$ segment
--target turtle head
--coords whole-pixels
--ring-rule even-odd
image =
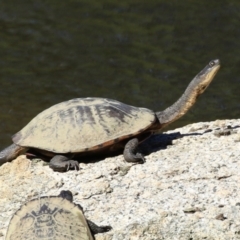
[[[196,95],[197,97],[204,92],[213,79],[220,67],[220,61],[217,59],[209,62],[209,63],[203,70],[198,73],[194,79],[196,79],[196,81],[191,85],[194,85],[192,90],[194,90],[196,91]]]
[[[195,104],[196,100],[205,90],[209,85],[213,79],[220,67],[220,61],[217,59],[209,62],[206,67],[201,70],[194,78],[189,84],[182,96],[172,105],[163,111],[161,112],[157,112],[156,115],[160,123],[160,127],[162,128],[166,126],[175,121],[181,117]]]
[[[59,195],[59,197],[61,197],[70,201],[71,202],[73,202],[73,195],[71,191],[67,190],[62,190]]]

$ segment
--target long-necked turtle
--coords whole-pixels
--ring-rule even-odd
[[[60,196],[49,196],[37,198],[30,201],[25,204],[17,211],[15,213],[10,221],[6,236],[6,240],[36,240],[40,239],[51,240],[94,240],[93,234],[102,233],[111,230],[111,226],[98,226],[84,217],[83,211],[81,206],[72,202],[73,198],[71,191],[61,191]]]
[[[124,157],[127,162],[144,162],[144,156],[138,152],[138,143],[144,140],[151,134],[159,130],[173,122],[185,114],[196,101],[197,97],[204,92],[214,77],[220,67],[220,60],[213,60],[192,80],[183,94],[174,104],[163,111],[154,113],[152,110],[131,106],[111,99],[95,98],[80,98],[74,99],[57,104],[49,108],[42,112],[34,118],[20,131],[13,136],[13,144],[3,150],[0,154],[0,163],[8,162],[32,148],[44,154],[53,156],[50,162],[50,166],[55,170],[62,171],[71,168],[78,168],[78,162],[70,159],[80,154],[98,154],[113,151],[121,147],[124,148]]]

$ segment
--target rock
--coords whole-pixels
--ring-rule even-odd
[[[61,190],[71,190],[74,195],[74,202],[82,204],[86,217],[99,225],[110,225],[114,228],[110,232],[96,235],[96,240],[113,240],[126,239],[133,240],[176,239],[180,240],[191,239],[195,240],[206,239],[210,240],[240,239],[240,193],[239,189],[240,183],[240,142],[235,140],[240,132],[240,119],[238,120],[218,120],[214,122],[190,124],[184,127],[153,136],[145,144],[148,148],[152,145],[152,152],[147,156],[145,164],[132,164],[124,162],[122,155],[117,156],[93,163],[80,163],[80,171],[72,171],[64,173],[53,172],[47,165],[28,160],[25,156],[20,156],[15,160],[0,167],[0,239],[4,239],[8,224],[14,212],[25,202],[40,195],[58,195]],[[229,125],[237,134],[221,134],[217,137],[213,134],[217,128],[229,129]]]

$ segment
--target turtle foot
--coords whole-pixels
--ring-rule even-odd
[[[79,165],[78,161],[73,160],[69,160],[66,156],[59,155],[55,155],[50,161],[50,165],[49,163],[50,168],[51,168],[55,171],[63,172],[71,170],[79,170]]]
[[[87,219],[87,222],[90,229],[93,235],[97,234],[98,233],[102,233],[110,231],[112,228],[111,226],[99,226],[94,223],[91,221]]]
[[[124,157],[127,162],[142,163],[146,162],[145,161],[144,155],[138,152],[137,153],[138,148],[138,144],[139,142],[137,138],[134,138],[130,140],[126,143],[124,150]]]

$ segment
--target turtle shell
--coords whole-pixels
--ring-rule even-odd
[[[31,200],[21,207],[13,216],[8,227],[6,236],[6,240],[35,240],[39,239],[52,240],[93,240],[92,236],[85,218],[82,212],[78,206],[72,202],[62,197],[58,196],[51,196],[49,197],[43,197]]]
[[[34,118],[20,131],[13,136],[13,142],[21,146],[35,148],[57,153],[75,153],[96,150],[111,145],[119,141],[142,132],[151,126],[155,121],[155,116],[154,112],[148,109],[131,106],[111,99],[93,98],[77,98],[57,104],[47,109],[39,114]]]

